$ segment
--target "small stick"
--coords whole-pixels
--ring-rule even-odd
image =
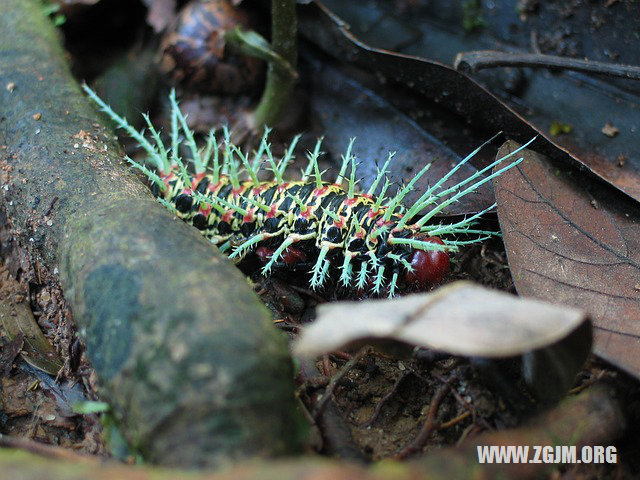
[[[598,382],[605,376],[605,370],[600,370],[599,372],[590,378],[580,385],[573,388],[569,390],[568,394],[573,395],[580,393],[580,392]]]
[[[465,411],[465,412],[450,420],[446,422],[441,423],[436,426],[437,429],[440,430],[446,429],[451,427],[459,423],[464,420],[471,415],[471,411]]]
[[[332,377],[326,389],[321,398],[318,402],[313,412],[313,417],[318,419],[318,415],[321,413],[324,406],[328,400],[332,396],[333,392],[337,385],[352,368],[370,351],[370,347],[365,346],[352,357],[341,369],[341,370]]]
[[[392,397],[398,390],[400,386],[409,375],[414,375],[414,371],[408,370],[401,375],[396,381],[391,389],[388,393],[384,395],[376,405],[373,413],[371,417],[366,421],[359,426],[366,428],[372,426],[379,416],[381,412],[383,407]]]
[[[352,355],[346,352],[342,351],[335,351],[330,354],[330,355],[339,359],[347,361],[351,359]]]
[[[333,370],[328,353],[322,356],[322,364],[323,372],[325,376],[330,377],[332,374],[332,370]]]
[[[474,406],[463,398],[453,386],[451,392],[458,403],[469,412],[472,416],[472,420],[474,425],[478,419],[476,410]],[[439,375],[434,373],[433,376],[443,383],[447,384],[451,386],[451,378],[447,379]],[[484,419],[480,419],[487,430],[491,429],[490,425]]]
[[[28,439],[29,438],[16,437],[0,434],[0,448],[9,448],[22,450],[42,456],[72,462],[93,462],[95,457],[74,452],[62,447],[46,444]]]
[[[426,420],[422,427],[420,432],[412,442],[397,453],[395,457],[396,460],[402,460],[408,457],[408,456],[421,450],[426,443],[431,433],[439,427],[439,424],[435,420],[439,406],[451,389],[450,384],[441,385],[432,398]]]
[[[636,80],[640,80],[640,66],[622,65],[596,61],[533,53],[521,53],[481,50],[482,51],[459,52],[453,64],[455,69],[464,72],[476,72],[481,69],[487,68],[504,67],[555,68],[599,74]]]

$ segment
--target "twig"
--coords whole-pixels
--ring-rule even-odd
[[[481,427],[477,424],[471,423],[462,433],[459,438],[456,442],[456,447],[460,446],[467,438],[471,438],[475,435],[482,431]]]
[[[318,411],[319,402],[317,393],[309,394],[308,402],[302,402],[300,395],[301,389],[298,394],[304,409],[305,415],[310,423],[316,426],[322,439],[322,445],[320,450],[327,454],[337,456],[341,458],[361,461],[366,459],[362,452],[356,447],[349,428],[346,424],[330,395],[325,394],[321,398],[326,399],[323,409]],[[314,361],[299,358],[300,366],[300,377],[303,384],[301,388],[325,386],[330,381],[329,377],[316,377],[317,370]],[[316,404],[316,409],[310,406]]]
[[[578,71],[588,73],[619,77],[636,80],[640,80],[640,67],[564,57],[533,53],[518,53],[484,50],[480,51],[459,52],[454,62],[454,68],[464,72],[475,72],[484,68],[507,67],[555,68]]]
[[[329,378],[332,374],[332,366],[328,354],[324,354],[322,357],[322,364],[323,374]]]
[[[421,450],[426,443],[429,437],[434,430],[438,428],[438,424],[435,420],[439,407],[443,399],[444,399],[451,389],[450,385],[445,383],[445,384],[439,387],[433,397],[427,414],[427,418],[416,438],[408,445],[402,449],[396,454],[395,459],[402,460],[415,453]]]
[[[376,405],[374,411],[371,417],[365,422],[360,425],[362,427],[370,427],[375,421],[379,416],[381,412],[383,407],[392,397],[398,390],[403,381],[410,375],[414,375],[414,372],[409,370],[405,372],[398,378],[389,392],[382,397],[380,401]]]
[[[450,420],[446,422],[440,423],[437,427],[438,430],[443,430],[451,427],[459,423],[464,420],[471,415],[471,411],[467,411]]]
[[[606,372],[604,370],[600,370],[597,374],[593,376],[580,385],[573,388],[569,390],[568,394],[573,395],[577,394],[581,392],[585,389],[591,386],[599,381],[604,377]]]
[[[9,448],[22,450],[42,456],[50,458],[75,462],[92,462],[96,459],[90,456],[77,453],[61,447],[45,444],[25,438],[11,436],[0,434],[0,448]]]
[[[340,351],[335,351],[331,353],[331,356],[335,357],[339,359],[347,361],[351,359],[352,357],[352,355],[346,352]]]
[[[313,417],[316,419],[321,412],[324,406],[327,401],[332,395],[339,381],[370,351],[370,347],[366,346],[359,351],[343,366],[339,372],[332,377],[322,397],[318,402],[313,412]]]
[[[434,372],[433,376],[443,383],[450,385],[452,388],[452,393],[457,402],[471,413],[473,423],[476,423],[477,419],[477,412],[474,406],[469,402],[465,400],[451,384],[451,378],[447,379],[435,373]],[[491,428],[486,421],[487,420],[482,419],[486,429],[490,430]]]

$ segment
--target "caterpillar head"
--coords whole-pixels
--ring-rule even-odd
[[[450,269],[450,259],[449,254],[445,248],[445,244],[441,238],[423,233],[419,230],[415,231],[410,227],[396,231],[392,230],[385,240],[384,245],[379,251],[388,249],[394,252],[394,258],[402,258],[401,269],[404,273],[404,280],[407,286],[420,290],[424,290],[442,281]],[[409,240],[412,244],[395,242]]]
[[[423,289],[440,282],[449,271],[450,267],[450,261],[449,254],[442,250],[428,250],[414,249],[411,254],[410,261],[413,271],[407,271],[405,275],[405,281],[410,285]],[[427,237],[422,239],[423,241],[438,245],[444,245],[444,243],[439,237]]]

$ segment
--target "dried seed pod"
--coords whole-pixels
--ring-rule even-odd
[[[175,83],[188,88],[208,93],[229,94],[236,94],[248,91],[260,83],[265,68],[260,60],[230,51],[225,40],[225,33],[239,26],[247,26],[249,22],[248,16],[235,8],[226,0],[193,0],[182,9],[173,25],[165,35],[161,44],[161,69]]]

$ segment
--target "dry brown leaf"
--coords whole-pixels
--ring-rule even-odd
[[[635,375],[640,377],[640,292],[636,287],[640,282],[640,210],[637,203],[609,187],[576,172],[572,173],[559,168],[543,156],[526,149],[520,153],[525,159],[519,166],[498,177],[495,182],[498,212],[513,278],[519,294],[585,309],[595,323],[595,352],[601,356]],[[497,155],[503,155],[519,146],[514,142],[507,142]]]
[[[459,355],[497,358],[514,356],[550,345],[564,338],[587,320],[584,313],[574,308],[563,307],[532,299],[525,299],[465,282],[456,282],[428,294],[416,294],[397,299],[353,302],[338,302],[320,306],[316,322],[305,329],[294,347],[296,353],[303,356],[314,356],[339,349],[354,343],[375,339],[396,340],[412,345],[431,348]]]

